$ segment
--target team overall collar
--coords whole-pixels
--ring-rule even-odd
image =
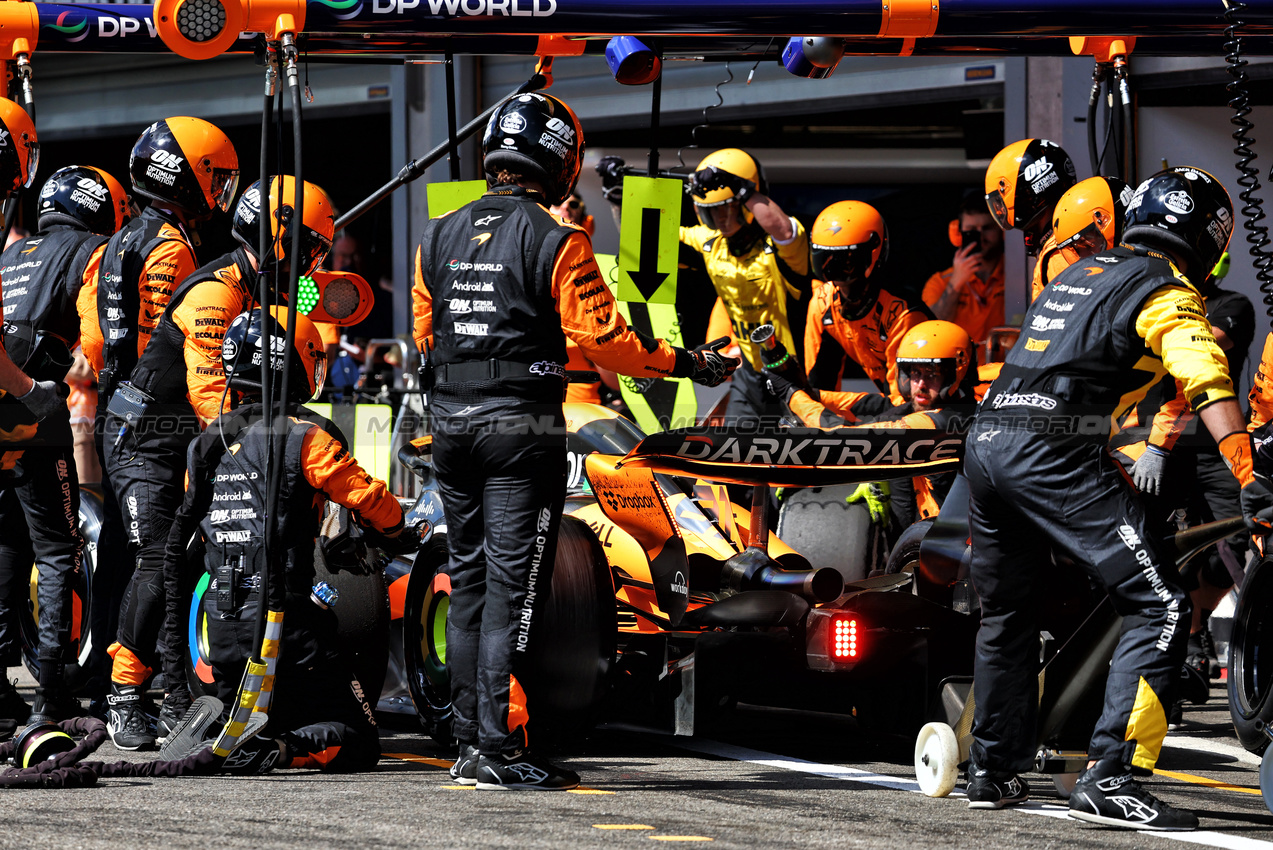
[[[501,184],[489,188],[483,197],[525,197],[543,205],[548,206],[546,198],[541,192],[530,190],[514,184]]]

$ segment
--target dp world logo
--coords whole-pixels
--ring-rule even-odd
[[[51,29],[67,36],[65,40],[69,43],[75,43],[84,40],[88,34],[88,23],[87,16],[77,23],[69,24],[68,20],[76,13],[72,11],[64,11],[58,17],[55,23],[45,24],[45,28]]]
[[[314,2],[332,10],[332,17],[337,20],[350,20],[355,18],[363,11],[362,0],[314,0]]]
[[[448,269],[453,271],[458,269],[460,265],[460,261],[458,259],[454,259],[445,264]]]

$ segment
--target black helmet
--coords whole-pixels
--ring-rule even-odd
[[[1008,145],[993,158],[986,172],[984,181],[986,202],[991,215],[1004,231],[1015,228],[1023,231],[1028,251],[1033,255],[1041,248],[1042,238],[1052,226],[1051,212],[1060,197],[1076,183],[1076,172],[1072,160],[1061,146],[1047,139],[1029,138]]]
[[[209,213],[216,208],[227,211],[237,189],[239,177],[239,165],[233,145],[221,130],[201,118],[173,117],[156,122],[145,130],[134,145],[130,159],[130,176],[134,190],[139,194],[183,210],[196,216]]]
[[[321,335],[310,318],[283,307],[273,307],[270,311],[270,332],[274,345],[271,363],[275,371],[275,383],[281,380],[283,364],[282,345],[286,332],[286,324],[294,314],[297,322],[289,384],[289,402],[302,404],[312,399],[322,389],[326,375],[326,357]],[[236,316],[226,331],[222,345],[222,362],[229,386],[254,399],[261,398],[262,332],[260,307]]]
[[[38,226],[41,231],[54,224],[65,224],[86,229],[97,235],[110,236],[131,219],[131,201],[121,184],[105,171],[93,167],[72,165],[58,170],[44,183],[39,197]]]
[[[1232,204],[1228,193],[1218,180],[1201,169],[1186,166],[1170,168],[1153,175],[1138,187],[1127,208],[1123,241],[1130,244],[1142,245],[1174,255],[1182,261],[1181,271],[1196,286],[1203,286],[1228,246],[1234,223]]]
[[[298,275],[310,276],[326,257],[331,248],[334,235],[335,210],[327,194],[316,185],[304,180],[302,199],[301,261]],[[270,225],[273,242],[271,253],[283,261],[288,261],[292,243],[292,224],[296,219],[293,206],[295,198],[295,177],[274,175],[270,180]],[[246,189],[236,205],[232,225],[232,234],[254,258],[258,254],[261,202],[261,183],[257,180]]]
[[[571,109],[562,101],[554,97],[535,93],[513,95],[493,113],[486,126],[482,144],[484,171],[492,176],[503,170],[522,175],[541,184],[550,206],[562,203],[574,188],[582,165],[584,145],[581,125]]]

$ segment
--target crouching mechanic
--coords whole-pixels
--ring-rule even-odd
[[[1191,605],[1170,556],[1152,530],[1141,501],[1106,451],[1115,422],[1168,372],[1183,383],[1187,400],[1213,435],[1240,486],[1242,511],[1252,529],[1269,527],[1258,514],[1273,505],[1273,494],[1252,471],[1252,442],[1198,292],[1189,280],[1204,280],[1226,248],[1234,224],[1231,203],[1219,181],[1195,168],[1172,168],[1145,180],[1129,203],[1123,245],[1075,263],[1059,275],[1026,314],[1026,330],[983,401],[968,438],[964,470],[971,488],[972,575],[983,609],[975,656],[975,707],[967,794],[971,808],[997,808],[1026,801],[1029,790],[1017,774],[1033,765],[1037,745],[1038,629],[1034,615],[1037,570],[1050,563],[1050,547],[1056,547],[1103,585],[1126,622],[1110,664],[1103,711],[1088,747],[1089,762],[1068,800],[1071,817],[1136,829],[1193,829],[1198,817],[1156,799],[1132,774],[1154,769],[1167,728],[1167,703],[1185,654]]]
[[[121,384],[108,406],[106,424],[107,469],[118,499],[132,519],[130,537],[137,564],[121,609],[118,640],[109,650],[113,660],[108,726],[115,747],[132,750],[150,748],[156,741],[141,707],[144,686],[159,658],[158,642],[164,615],[162,568],[164,549],[173,516],[180,502],[187,447],[204,426],[226,410],[229,395],[221,362],[221,344],[228,323],[255,304],[258,258],[259,219],[263,213],[259,182],[246,189],[235,210],[232,233],[241,246],[191,274],[177,287],[129,380]],[[299,274],[309,276],[330,250],[334,227],[333,207],[321,188],[305,182],[301,214],[293,215],[294,177],[273,177],[268,216],[273,240],[266,263],[277,257],[280,279],[291,271],[292,228],[301,227]],[[178,676],[160,712],[159,733],[165,737],[190,704],[183,676]]]
[[[900,339],[894,358],[897,384],[905,403],[895,406],[890,397],[879,393],[801,389],[773,372],[769,378],[770,389],[804,426],[823,429],[850,427],[930,429],[965,432],[975,411],[976,348],[968,333],[956,323],[932,319],[914,326]],[[954,480],[954,473],[914,477],[914,501],[891,498],[893,513],[899,530],[917,519],[926,519],[936,515]],[[893,496],[899,495],[895,483]]]
[[[524,691],[520,665],[535,641],[535,614],[550,585],[558,530],[566,489],[566,434],[562,405],[568,337],[598,366],[638,377],[687,377],[712,387],[721,384],[739,363],[716,352],[723,339],[689,352],[635,331],[623,319],[600,273],[586,232],[551,215],[547,205],[561,203],[576,185],[582,159],[582,126],[566,103],[545,94],[511,96],[492,113],[483,140],[483,165],[491,189],[479,199],[426,224],[415,259],[413,302],[415,339],[432,368],[433,461],[447,521],[451,590],[447,637],[455,735],[461,748],[451,776],[481,789],[565,790],[578,786],[578,776],[531,753],[528,726],[533,720],[533,683]]]
[[[276,306],[268,319],[273,340],[284,340],[287,322],[297,322],[290,373],[280,502],[273,506],[277,524],[271,557],[284,560],[285,601],[281,647],[268,725],[258,737],[243,744],[224,768],[234,773],[262,773],[275,768],[311,768],[340,772],[370,769],[380,757],[379,737],[369,700],[337,644],[335,614],[310,599],[315,580],[313,553],[325,502],[329,499],[349,509],[356,521],[367,529],[368,542],[394,552],[411,550],[419,542],[403,530],[403,510],[384,482],[370,476],[348,453],[342,436],[332,424],[301,407],[321,390],[326,370],[325,348],[316,326],[306,317]],[[210,658],[219,700],[232,707],[248,660],[260,651],[254,640],[260,570],[264,569],[267,458],[272,420],[260,402],[263,355],[261,309],[237,316],[226,333],[222,351],[228,385],[242,394],[244,403],[214,420],[188,450],[187,489],[166,542],[164,577],[168,600],[178,600],[204,569],[213,580],[204,598]],[[181,606],[174,601],[166,606],[166,627],[173,636],[184,636]],[[177,638],[164,666],[170,674],[181,667],[185,638]],[[192,537],[202,541],[203,561],[187,559],[187,545]],[[284,370],[281,353],[270,356],[277,393]]]

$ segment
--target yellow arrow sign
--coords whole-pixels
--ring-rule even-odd
[[[676,299],[676,282],[679,252],[679,228],[683,183],[674,179],[629,176],[624,177],[621,233],[618,263],[619,273],[619,290],[617,296],[621,301],[674,304]]]

